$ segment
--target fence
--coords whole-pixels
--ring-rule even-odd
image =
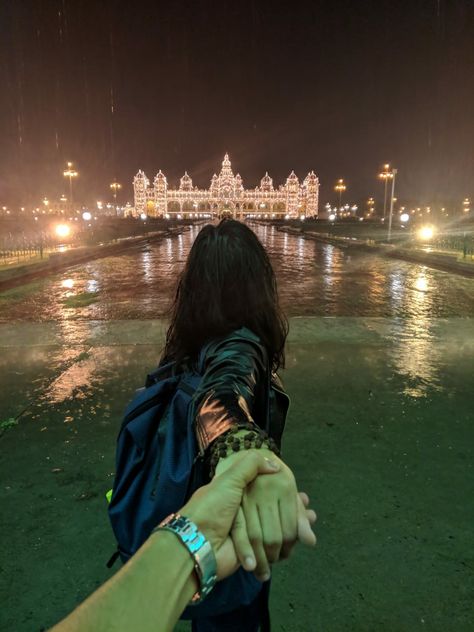
[[[474,260],[474,234],[466,232],[462,234],[442,235],[434,239],[430,244],[436,249],[459,253],[462,254],[463,259],[467,259]]]

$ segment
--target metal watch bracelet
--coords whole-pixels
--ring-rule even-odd
[[[176,535],[189,552],[193,560],[200,587],[191,600],[191,605],[195,605],[203,601],[211,591],[217,580],[217,568],[215,556],[210,543],[191,520],[177,513],[172,513],[159,524],[151,533],[161,530],[165,530],[170,531]]]

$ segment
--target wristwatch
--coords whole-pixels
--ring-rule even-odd
[[[187,549],[193,559],[195,570],[199,581],[200,587],[191,600],[191,605],[197,604],[203,601],[212,590],[217,580],[217,566],[215,556],[210,543],[191,520],[177,513],[172,513],[159,524],[152,532],[153,533],[159,530],[165,530],[170,531],[176,535]]]

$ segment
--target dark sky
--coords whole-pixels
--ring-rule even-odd
[[[381,196],[382,186],[374,177],[382,162],[391,161],[399,170],[398,197],[433,204],[474,195],[474,0],[314,0],[310,2],[240,0],[206,1],[3,0],[0,5],[0,61],[1,83],[0,118],[0,203],[37,203],[43,196],[55,197],[67,191],[62,174],[65,160],[74,160],[80,173],[76,193],[86,201],[103,198],[114,176],[125,185],[123,199],[131,199],[131,180],[139,167],[152,177],[160,167],[173,184],[186,168],[198,186],[206,186],[228,150],[235,170],[241,173],[245,185],[254,187],[267,169],[279,185],[293,168],[301,178],[312,168],[320,177],[322,203],[333,199],[332,187],[336,178],[346,178],[349,199],[357,200],[368,195]]]

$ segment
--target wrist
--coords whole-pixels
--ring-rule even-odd
[[[238,426],[218,437],[211,446],[210,463],[210,474],[211,478],[215,475],[227,469],[239,453],[256,449],[263,450],[273,456],[280,457],[280,451],[274,440],[264,431],[254,424],[246,424],[243,426]]]
[[[157,526],[154,532],[168,531],[175,537],[192,562],[199,585],[192,599],[192,603],[198,603],[204,599],[211,591],[216,583],[217,575],[217,565],[215,555],[211,543],[199,529],[196,524],[187,517],[178,513],[170,514],[170,515]]]

